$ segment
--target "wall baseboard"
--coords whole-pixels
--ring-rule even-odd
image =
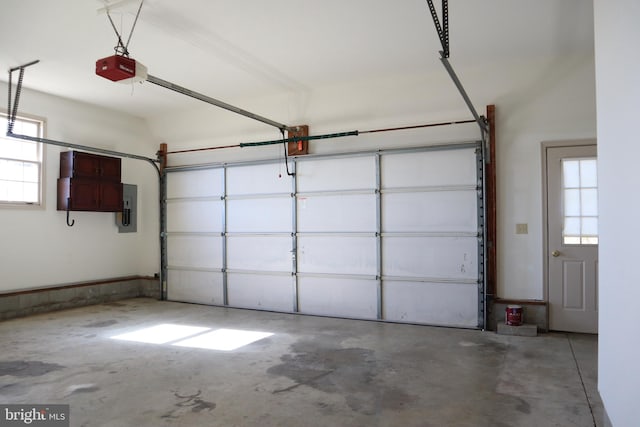
[[[117,278],[79,283],[67,284],[51,287],[0,293],[0,320],[3,320],[64,309],[73,308],[137,297],[147,297],[160,299],[160,288],[159,279],[141,276],[128,276],[130,277]]]

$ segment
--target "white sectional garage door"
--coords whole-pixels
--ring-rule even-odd
[[[168,300],[205,304],[353,318],[477,328],[483,326],[481,163],[477,144],[458,144],[441,147],[300,158],[294,159],[295,177],[286,176],[277,162],[238,164],[196,169],[168,169],[166,207],[166,279]]]

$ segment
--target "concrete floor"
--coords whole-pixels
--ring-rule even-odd
[[[502,336],[487,332],[291,315],[165,302],[139,298],[0,322],[0,403],[65,403],[71,406],[71,426],[412,426],[428,427],[585,426],[601,425],[602,407],[596,389],[596,336],[551,333],[532,338]],[[166,323],[195,326],[271,332],[271,336],[233,351],[225,351],[118,340],[109,337]]]

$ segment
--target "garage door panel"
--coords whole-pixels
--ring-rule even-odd
[[[296,173],[298,180],[297,187],[297,191],[302,192],[329,191],[349,190],[358,189],[374,189],[376,180],[375,158],[371,156],[361,157],[354,157],[327,159],[308,160],[298,163]]]
[[[291,254],[292,242],[290,236],[229,236],[227,242],[227,254],[228,256],[227,267],[233,270],[266,271],[272,272],[277,271],[290,272],[292,269],[292,252]]]
[[[383,281],[383,311],[385,320],[404,322],[410,322],[439,325],[466,327],[473,328],[477,327],[478,320],[477,316],[478,296],[477,286],[468,284],[411,282],[397,281]]]
[[[172,267],[182,267],[218,269],[222,268],[223,264],[223,238],[220,236],[207,236],[169,235],[167,241],[168,265]]]
[[[298,227],[300,232],[374,232],[376,228],[376,198],[374,194],[368,195],[364,194],[352,195],[343,194],[339,195],[307,197],[299,197],[297,201],[298,211]]]
[[[371,275],[376,275],[377,267],[377,249],[375,237],[322,236],[299,236],[298,241],[298,272],[313,273],[354,274]]]
[[[171,200],[167,202],[167,232],[222,232],[223,220],[222,216],[224,207],[223,202],[219,200],[201,200],[197,201],[191,200]]]
[[[228,299],[229,305],[235,307],[288,312],[292,312],[294,303],[294,280],[292,276],[276,275],[264,275],[233,273],[228,273]]]
[[[190,171],[178,172],[170,174],[167,183],[167,198],[174,198],[209,197],[221,196],[224,192],[223,169],[207,169]]]
[[[180,270],[168,269],[168,291],[167,298],[172,301],[177,301],[213,305],[223,305],[223,273],[216,272]]]
[[[377,281],[371,280],[340,278],[300,277],[298,282],[299,308],[301,313],[367,319],[377,319]]]
[[[243,199],[231,200],[227,200],[227,232],[292,232],[292,202],[291,197],[275,197],[273,198]]]
[[[383,256],[383,276],[419,277],[476,280],[478,275],[477,256],[477,249],[478,241],[476,237],[384,237],[382,246]]]
[[[408,193],[395,193],[383,194],[382,207],[382,232],[477,232],[477,212],[476,208],[477,194],[476,190],[465,191],[424,192]]]
[[[383,188],[423,187],[444,186],[473,185],[477,184],[476,171],[476,158],[475,149],[458,149],[454,150],[447,150],[394,154],[383,155],[381,159],[381,172]]]
[[[271,163],[262,165],[240,166],[229,167],[227,170],[227,195],[233,196],[238,195],[269,194],[291,193],[293,186],[292,178],[282,171],[283,165],[279,163]]]

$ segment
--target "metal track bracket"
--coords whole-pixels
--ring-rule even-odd
[[[433,20],[435,26],[443,49],[443,57],[448,58],[449,56],[449,36],[448,13],[448,0],[442,0],[442,26],[441,24],[436,10],[434,5],[433,0],[427,0],[429,7]]]

